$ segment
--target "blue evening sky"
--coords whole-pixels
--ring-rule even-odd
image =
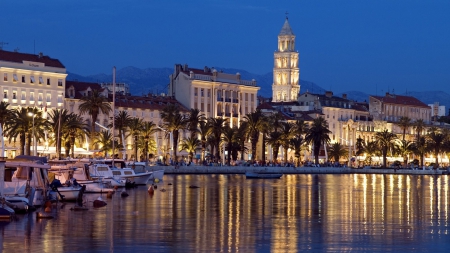
[[[277,48],[277,36],[285,20],[285,11],[289,13],[289,21],[296,36],[296,46],[300,53],[300,78],[337,92],[358,90],[373,94],[378,90],[395,89],[396,94],[407,91],[441,90],[450,93],[450,1],[446,0],[228,0],[128,0],[95,0],[0,0],[0,41],[10,43],[3,48],[11,51],[17,47],[23,52],[30,53],[41,51],[46,55],[60,59],[70,72],[85,75],[111,72],[112,66],[122,67],[135,66],[140,68],[155,67],[173,67],[174,63],[188,64],[192,67],[202,68],[206,66],[244,69],[252,73],[263,74],[273,70],[273,53]]]

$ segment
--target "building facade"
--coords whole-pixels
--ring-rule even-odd
[[[240,73],[232,74],[224,73],[213,68],[196,69],[190,68],[186,65],[175,64],[174,73],[169,76],[170,80],[168,92],[168,95],[174,98],[184,106],[189,109],[193,108],[198,109],[207,117],[221,117],[229,119],[230,127],[238,126],[245,115],[256,110],[257,104],[257,93],[260,87],[256,86],[256,80],[242,80]]]
[[[65,92],[66,72],[66,68],[58,59],[54,59],[41,53],[37,55],[16,52],[12,52],[0,50],[0,87],[3,101],[10,104],[9,109],[13,109],[23,107],[34,107],[43,110],[42,116],[46,119],[48,113],[53,110],[63,108]],[[6,151],[4,157],[15,157],[19,148],[15,146],[14,142],[5,141]],[[37,147],[38,152],[43,152],[46,144],[38,142]]]
[[[295,49],[295,36],[290,26],[287,17],[278,37],[278,48],[274,54],[273,82],[272,89],[273,93],[272,98],[272,102],[283,102],[297,101],[297,98],[300,91],[299,78],[300,71],[299,66],[299,54]]]

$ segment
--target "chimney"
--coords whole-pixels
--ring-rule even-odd
[[[236,74],[237,78],[237,80],[240,80],[241,79],[241,75],[238,71]]]
[[[386,97],[389,97],[390,93],[389,95],[389,92],[386,92]]]
[[[186,71],[188,71],[188,64],[184,64],[183,70]]]
[[[347,94],[342,94],[342,98],[345,99],[347,99]]]
[[[208,73],[208,69],[209,70],[207,66],[204,67],[204,72],[207,73]]]
[[[194,79],[195,76],[193,71],[190,71],[190,79]]]
[[[331,91],[326,91],[325,94],[326,97],[331,98],[333,96],[333,92]]]
[[[43,57],[43,53],[41,52],[40,51],[38,57],[41,58]]]

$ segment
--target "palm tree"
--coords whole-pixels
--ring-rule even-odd
[[[294,150],[294,154],[297,160],[297,167],[301,166],[300,165],[301,149],[301,148],[304,142],[304,140],[302,136],[298,135],[297,134],[294,138],[290,139],[290,145],[293,150]]]
[[[185,129],[187,124],[186,120],[184,118],[181,114],[177,105],[175,105],[171,104],[165,107],[164,107],[161,113],[161,118],[163,121],[163,127],[161,127],[167,131],[166,136],[168,137],[168,133],[172,133],[173,144],[172,142],[172,144],[174,152],[174,161],[176,162],[178,161],[177,156],[177,150],[179,135],[179,131]]]
[[[197,130],[199,123],[205,120],[205,116],[201,112],[199,109],[193,109],[192,107],[186,119],[187,123],[187,126],[190,132],[190,136],[193,137],[197,133],[198,129]]]
[[[65,136],[65,134],[63,134],[68,132],[68,127],[67,123],[69,122],[70,113],[65,109],[60,110],[56,109],[57,110],[53,110],[48,114],[49,118],[50,131],[54,132],[53,133],[54,139],[53,143],[55,143],[57,155],[59,159],[61,154],[61,149],[63,141],[62,140]]]
[[[348,154],[348,150],[343,145],[338,142],[332,144],[328,151],[330,156],[333,157],[333,158],[335,162],[339,162],[340,158],[340,157],[347,156]],[[350,160],[350,157],[349,158]]]
[[[220,148],[221,136],[225,127],[225,126],[228,122],[228,119],[220,118],[208,118],[208,123],[212,130],[211,133],[214,138],[214,143],[215,157],[214,157],[216,162],[219,160],[220,156]]]
[[[408,163],[408,155],[412,153],[413,153],[413,151],[414,143],[410,141],[404,140],[397,140],[396,145],[396,153],[403,157],[404,166],[407,167]]]
[[[5,135],[9,137],[9,141],[13,140],[15,142],[17,138],[19,138],[20,148],[19,154],[24,155],[29,154],[30,148],[30,144],[32,128],[32,118],[28,114],[32,109],[23,107],[21,108],[17,108],[12,111],[12,115],[9,122],[6,126],[5,131]],[[25,146],[27,142],[27,148]]]
[[[149,153],[150,150],[149,149],[151,140],[155,140],[153,138],[154,134],[158,132],[159,130],[156,124],[152,122],[144,121],[141,125],[141,133],[140,131],[143,141],[144,139],[144,147],[143,151],[145,159],[144,161],[147,163],[148,163]]]
[[[281,140],[284,151],[284,162],[287,163],[288,161],[288,149],[290,145],[290,139],[293,137],[294,125],[288,122],[282,122],[280,131],[281,133]]]
[[[198,133],[200,134],[201,146],[202,148],[201,159],[202,163],[205,159],[205,153],[206,149],[207,137],[211,132],[211,128],[209,124],[205,121],[203,120],[199,122]]]
[[[119,138],[119,142],[123,147],[124,145],[124,139],[128,128],[132,119],[132,118],[128,113],[127,111],[119,111],[118,115],[114,116],[114,128],[118,130]],[[109,124],[108,127],[112,128],[112,124]]]
[[[273,160],[273,161],[277,161],[278,156],[278,152],[280,147],[282,143],[282,136],[281,132],[271,132],[268,137],[266,141],[268,144],[272,146]]]
[[[232,149],[233,143],[234,142],[235,142],[237,128],[231,128],[231,127],[227,125],[223,130],[222,139],[223,142],[227,143],[227,147],[226,149],[228,152],[227,164],[230,166]]]
[[[359,136],[356,140],[356,156],[361,156],[364,152],[365,140],[360,137]],[[359,160],[358,163],[359,165]]]
[[[69,156],[70,152],[70,148],[72,152],[72,158],[76,157],[74,155],[74,151],[76,139],[80,140],[82,143],[85,139],[85,134],[88,133],[88,127],[85,123],[84,119],[79,115],[72,113],[68,114],[68,119],[66,123],[65,121],[65,125],[67,125],[67,136],[69,145],[66,148],[66,156]]]
[[[104,152],[105,152],[105,159],[108,155],[108,151],[112,150],[112,141],[113,136],[112,135],[109,131],[105,130],[101,130],[101,132],[97,135],[96,135],[94,140],[93,145],[99,145],[101,146],[100,150]]]
[[[0,103],[0,126],[2,131],[5,127],[5,125],[11,117],[12,116],[12,112],[9,108],[8,110],[9,104],[9,103],[2,101]]]
[[[433,128],[430,128],[426,138],[427,138],[427,144],[428,148],[432,151],[434,156],[435,156],[435,161],[434,168],[436,168],[439,166],[439,162],[438,157],[440,153],[444,151],[445,147],[445,143],[448,139],[448,135],[435,127],[431,127]]]
[[[370,141],[366,144],[364,148],[364,152],[365,152],[367,156],[366,159],[366,163],[368,160],[368,164],[371,165],[372,163],[372,157],[373,155],[377,155],[379,152],[379,147],[376,141]]]
[[[315,157],[315,163],[318,164],[319,162],[319,154],[321,145],[327,144],[330,140],[329,135],[331,132],[328,128],[328,124],[326,120],[322,117],[317,117],[319,118],[314,119],[310,129],[309,127],[307,134],[306,132],[305,141],[309,144],[313,144],[314,148],[313,149],[313,153]]]
[[[414,128],[417,133],[417,137],[416,140],[419,140],[421,136],[422,131],[424,130],[426,125],[424,120],[422,119],[417,119],[414,123]]]
[[[383,167],[386,168],[387,153],[388,149],[393,143],[397,138],[398,137],[394,134],[385,129],[385,130],[381,132],[377,132],[375,135],[375,138],[377,143],[381,149],[383,158]]]
[[[134,161],[138,162],[138,141],[142,131],[142,126],[143,122],[142,119],[136,117],[132,117],[130,121],[128,126],[130,131],[129,134],[129,136],[133,136],[134,142]]]
[[[241,122],[241,123],[236,132],[236,142],[238,143],[240,155],[241,155],[240,160],[244,160],[244,156],[246,152],[247,153],[248,150],[245,144],[248,139],[247,136],[247,122]]]
[[[260,133],[263,128],[264,124],[264,117],[261,111],[259,109],[254,112],[247,114],[244,118],[244,119],[247,123],[247,131],[249,138],[251,142],[252,160],[256,160],[256,148],[259,136]]]
[[[180,150],[186,150],[184,151],[188,152],[188,158],[191,163],[192,161],[194,153],[196,153],[196,149],[201,145],[201,141],[199,140],[194,136],[195,137],[190,136],[189,138],[183,139],[180,145]]]
[[[402,129],[402,140],[406,140],[405,139],[406,130],[413,125],[411,119],[409,117],[403,116],[402,116],[396,124],[398,126]]]
[[[424,163],[424,156],[425,154],[428,150],[427,141],[425,137],[421,136],[414,142],[413,150],[414,154],[418,155],[420,158],[420,167],[423,167]]]
[[[95,138],[95,124],[97,120],[100,113],[107,114],[112,111],[111,105],[108,101],[107,97],[103,96],[99,90],[93,90],[88,96],[84,96],[80,99],[81,103],[79,106],[80,114],[88,114],[91,116],[90,143],[90,149],[94,148],[92,143]]]
[[[296,122],[294,124],[294,134],[299,135],[297,136],[302,136],[302,137],[306,134],[308,130],[308,125],[303,121],[305,120],[296,120]]]

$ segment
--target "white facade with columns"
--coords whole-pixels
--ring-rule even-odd
[[[170,76],[169,93],[168,95],[173,97],[184,106],[189,109],[191,108],[198,109],[207,117],[219,117],[228,118],[231,126],[239,126],[239,123],[245,115],[255,111],[257,106],[257,93],[260,87],[256,86],[256,80],[242,80],[239,73],[233,74],[222,73],[212,68],[196,69],[190,68],[186,65],[175,64],[174,73]]]
[[[281,31],[278,36],[278,50],[274,54],[273,84],[272,87],[273,93],[272,98],[272,102],[284,102],[297,101],[298,93],[300,92],[299,77],[300,72],[299,65],[299,54],[295,49],[295,37],[290,26],[287,17]]]

